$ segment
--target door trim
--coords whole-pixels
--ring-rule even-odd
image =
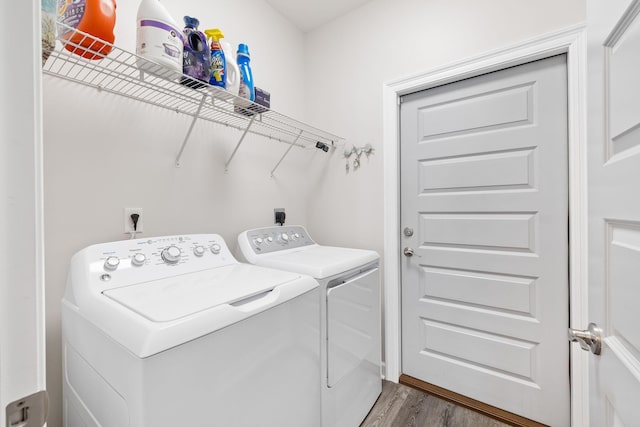
[[[46,388],[46,330],[44,272],[44,200],[42,125],[41,34],[41,5],[39,1],[23,1],[12,8],[12,19],[1,30],[4,39],[0,44],[3,48],[10,46],[7,37],[19,31],[25,36],[22,41],[32,48],[16,50],[12,59],[22,66],[20,74],[15,72],[15,68],[8,60],[0,65],[0,78],[5,81],[10,78],[11,83],[0,101],[0,106],[9,126],[0,126],[0,156],[3,160],[3,169],[0,181],[0,231],[3,241],[0,245],[0,331],[0,426],[6,426],[6,405]],[[2,4],[0,11],[7,13],[9,8]]]
[[[569,272],[570,328],[580,328],[588,323],[587,238],[587,225],[586,130],[587,125],[586,108],[586,27],[581,24],[524,41],[507,48],[500,49],[422,73],[383,83],[384,212],[384,261],[385,350],[385,379],[398,383],[401,372],[401,358],[400,237],[400,165],[399,152],[400,138],[399,117],[401,96],[468,78],[560,54],[567,53],[568,93],[569,204]],[[570,350],[571,400],[571,425],[577,427],[589,424],[588,353],[576,351],[573,345]]]

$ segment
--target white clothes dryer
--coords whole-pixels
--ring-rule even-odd
[[[374,251],[317,245],[302,226],[278,226],[248,230],[237,236],[242,258],[251,264],[310,275],[320,283],[321,343],[321,387],[322,427],[359,427],[381,393],[381,321],[379,255]]]
[[[83,427],[266,426],[320,426],[319,310],[317,281],[307,276],[239,263],[231,254],[222,238],[214,233],[130,240],[94,245],[80,251],[72,258],[66,291],[62,303],[63,381],[64,427]]]

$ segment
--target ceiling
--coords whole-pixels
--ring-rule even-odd
[[[371,0],[265,0],[268,3],[304,32],[310,31],[352,10],[357,8]]]

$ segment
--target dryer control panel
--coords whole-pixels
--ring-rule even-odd
[[[276,226],[249,230],[242,233],[238,236],[239,244],[244,248],[249,247],[256,254],[270,253],[279,251],[307,246],[316,244],[308,234],[305,228],[301,226]]]

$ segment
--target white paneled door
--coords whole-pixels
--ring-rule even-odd
[[[570,413],[568,319],[568,213],[567,74],[565,54],[419,92],[401,98],[401,240],[404,251],[402,271],[402,373],[539,422],[557,427],[568,426]]]
[[[640,427],[640,83],[640,1],[618,0],[613,1],[589,0],[588,5],[588,95],[589,249],[589,316],[604,332],[601,355],[590,357],[590,390],[591,426]]]

